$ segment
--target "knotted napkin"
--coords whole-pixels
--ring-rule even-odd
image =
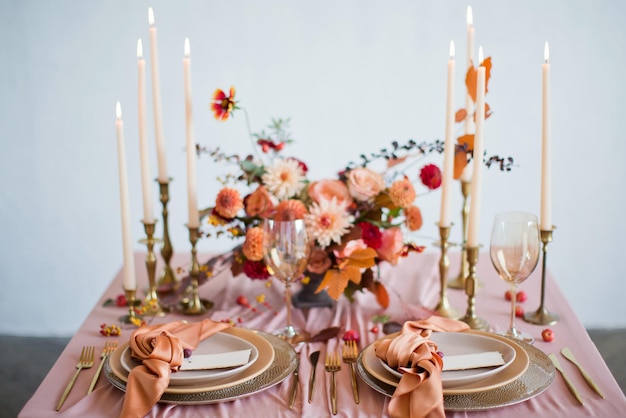
[[[437,345],[429,338],[433,331],[446,332],[454,332],[466,330],[470,327],[464,322],[437,316],[432,316],[422,320],[405,322],[399,335],[392,339],[383,339],[376,342],[374,347],[376,355],[391,367],[401,372],[402,376],[389,404],[389,413],[392,418],[408,417],[412,418],[425,417],[433,418],[445,417],[443,401],[442,374],[443,360],[437,353]]]
[[[160,398],[168,386],[171,372],[178,370],[183,361],[184,355],[184,349],[195,349],[199,342],[231,325],[206,319],[201,322],[191,323],[184,321],[177,321],[158,325],[142,327],[134,331],[129,342],[132,357],[141,360],[142,364],[133,368],[129,375],[121,417],[126,418],[140,418],[145,416]]]

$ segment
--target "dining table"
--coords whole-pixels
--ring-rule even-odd
[[[352,301],[343,296],[329,306],[293,309],[292,320],[295,327],[317,337],[332,330],[330,337],[281,348],[283,359],[274,360],[277,372],[267,383],[216,398],[164,396],[148,413],[147,417],[263,417],[332,417],[330,396],[331,374],[325,371],[324,362],[326,354],[342,349],[344,331],[355,330],[359,336],[358,350],[362,354],[369,345],[385,336],[385,322],[402,324],[406,321],[429,317],[440,300],[441,286],[439,264],[441,255],[439,251],[429,249],[422,253],[412,253],[395,264],[381,263],[375,273],[388,291],[389,305],[384,310],[371,292],[356,292]],[[534,325],[517,317],[517,327],[533,336],[534,344],[522,345],[535,363],[533,373],[539,373],[539,382],[527,387],[524,379],[513,380],[508,390],[516,392],[512,396],[489,400],[489,390],[480,391],[465,398],[445,395],[446,416],[483,418],[519,416],[546,417],[617,417],[626,415],[626,398],[576,313],[559,287],[556,280],[548,270],[545,275],[545,308],[560,317],[554,325]],[[108,341],[128,342],[135,326],[120,323],[120,319],[129,309],[111,302],[124,293],[121,268],[20,413],[18,417],[117,417],[121,413],[125,397],[124,384],[116,381],[106,363],[93,391],[88,394],[88,387],[97,370],[100,351]],[[227,268],[212,275],[198,287],[200,297],[212,302],[213,306],[204,313],[189,315],[176,308],[161,316],[144,317],[146,324],[153,325],[182,320],[192,322],[207,319],[230,323],[241,331],[250,330],[270,341],[276,341],[272,334],[285,326],[287,316],[284,295],[284,285],[277,279],[253,280],[242,274],[234,277]],[[343,363],[336,374],[337,396],[337,417],[389,417],[390,387],[367,375],[360,357],[357,380],[359,403],[353,397],[350,364]],[[497,333],[508,329],[511,303],[504,295],[509,287],[497,274],[486,252],[481,252],[476,267],[478,289],[474,299],[475,315],[488,323],[490,332]],[[535,311],[541,303],[542,264],[518,287],[528,298],[518,304],[527,312]],[[66,385],[71,378],[83,346],[95,346],[97,355],[94,367],[81,371],[71,392],[57,413],[56,405]],[[148,282],[145,252],[135,252],[137,298],[145,298]],[[190,253],[178,252],[172,257],[170,264],[179,281],[188,276],[192,259]],[[465,290],[446,286],[448,303],[462,315],[467,312],[468,300]],[[601,390],[604,398],[592,390],[575,365],[562,356],[561,350],[567,346]],[[549,353],[554,353],[583,400],[583,405],[571,393],[563,378],[546,360]],[[312,367],[309,358],[315,351],[321,352],[316,368],[316,381],[310,403],[308,395]],[[449,279],[457,276],[461,267],[461,252],[450,251]],[[102,324],[121,326],[121,335],[105,336],[100,333]],[[552,329],[554,338],[549,342],[542,340],[542,330]],[[199,252],[199,264],[205,264],[214,254]],[[293,383],[297,385],[295,399],[291,408],[289,402]],[[297,293],[302,285],[295,283],[292,290]],[[164,267],[159,256],[157,273]],[[560,276],[561,281],[574,279]],[[585,306],[577,306],[579,313]]]

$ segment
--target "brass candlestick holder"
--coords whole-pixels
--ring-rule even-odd
[[[158,284],[159,286],[173,290],[178,284],[170,263],[173,253],[173,248],[169,237],[168,216],[168,212],[167,205],[169,201],[169,184],[172,179],[170,177],[167,181],[162,181],[157,179],[160,189],[160,200],[162,204],[163,231],[163,235],[161,251],[161,255],[164,261],[164,267],[159,279]]]
[[[468,275],[465,281],[465,291],[468,297],[468,304],[466,314],[461,320],[469,325],[471,329],[480,330],[488,330],[489,326],[488,322],[476,316],[475,297],[477,292],[478,286],[476,275],[476,271],[479,255],[480,246],[476,246],[474,247],[466,247],[467,260],[468,264]]]
[[[149,223],[143,222],[146,238],[139,241],[141,243],[147,245],[147,253],[145,262],[148,274],[149,286],[145,300],[146,309],[145,314],[149,316],[163,316],[170,310],[161,304],[157,293],[156,276],[156,264],[157,260],[154,250],[154,245],[159,240],[154,238],[155,222]]]
[[[463,200],[461,215],[462,219],[462,242],[461,265],[459,275],[448,283],[448,287],[458,289],[465,289],[465,280],[469,273],[465,243],[467,239],[469,204],[469,199],[471,187],[471,182],[467,181],[460,181]]]
[[[449,260],[447,251],[450,246],[448,240],[451,228],[450,226],[446,227],[439,226],[440,240],[438,244],[441,249],[441,255],[439,263],[440,281],[441,286],[440,293],[440,298],[438,303],[434,310],[441,316],[456,319],[460,317],[460,315],[457,310],[450,306],[447,296],[447,277],[449,266]]]
[[[533,313],[528,313],[524,315],[523,319],[527,322],[538,325],[552,325],[557,323],[560,319],[559,315],[548,311],[545,307],[545,295],[546,273],[546,257],[548,245],[552,240],[553,231],[554,227],[550,230],[540,230],[540,236],[542,243],[543,260],[542,261],[542,273],[541,292],[540,307]]]
[[[187,315],[199,315],[204,313],[214,305],[211,301],[200,299],[199,295],[198,286],[199,286],[198,279],[200,271],[197,259],[197,252],[196,245],[199,238],[199,228],[195,227],[189,227],[189,238],[192,246],[191,253],[192,257],[191,258],[192,263],[190,271],[191,283],[190,288],[188,292],[188,296],[184,298],[180,303],[180,308],[181,312]]]
[[[120,322],[127,324],[131,324],[137,326],[143,322],[143,318],[136,313],[135,308],[137,305],[136,294],[136,290],[129,290],[124,288],[125,295],[129,309],[129,313],[119,318]]]

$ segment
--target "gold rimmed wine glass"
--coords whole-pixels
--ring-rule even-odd
[[[490,244],[490,257],[493,265],[501,278],[511,286],[511,308],[509,329],[503,335],[530,343],[534,343],[534,337],[517,329],[515,323],[515,310],[517,286],[525,280],[534,270],[538,263],[540,248],[539,229],[536,215],[522,212],[507,212],[497,214],[494,220]]]
[[[266,219],[263,225],[263,238],[264,260],[270,272],[285,285],[285,300],[287,312],[287,323],[285,328],[276,335],[290,342],[294,341],[295,337],[301,333],[293,327],[291,319],[292,304],[291,297],[291,284],[302,276],[307,266],[311,248],[304,220],[279,221]]]

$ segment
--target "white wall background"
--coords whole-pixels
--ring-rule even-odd
[[[137,128],[136,43],[141,36],[149,60],[147,8],[154,6],[159,34],[161,83],[168,166],[172,177],[171,232],[176,251],[188,251],[186,193],[182,57],[184,37],[191,41],[196,137],[199,143],[245,154],[250,151],[243,114],[223,125],[215,121],[207,106],[214,88],[236,86],[241,104],[248,110],[253,131],[264,129],[272,117],[291,117],[295,144],[290,151],[310,164],[312,179],[330,175],[363,152],[375,152],[393,140],[431,140],[443,137],[448,44],[453,39],[457,46],[457,107],[462,106],[466,1],[239,1],[29,1],[3,0],[0,7],[0,139],[3,160],[0,166],[0,277],[0,333],[22,335],[69,335],[78,327],[121,266],[122,260],[114,106],[120,100],[124,114],[134,240],[143,237]],[[511,174],[490,170],[484,175],[481,241],[488,245],[490,224],[496,212],[512,209],[539,212],[540,159],[541,69],[544,41],[550,41],[552,71],[553,219],[557,228],[547,264],[586,327],[626,327],[626,283],[621,262],[626,225],[623,221],[626,146],[623,136],[626,54],[626,3],[618,1],[473,1],[476,47],[483,45],[494,64],[488,100],[495,114],[486,123],[486,147],[489,154],[514,155],[517,166]],[[205,158],[198,163],[200,205],[211,205],[218,188],[214,169]],[[435,237],[439,194],[423,198],[424,237]],[[156,177],[156,154],[151,116],[149,130],[152,170]],[[225,244],[206,241],[199,246],[202,251],[225,249]],[[460,208],[460,193],[455,193],[455,207]],[[154,207],[160,207],[155,183]]]

